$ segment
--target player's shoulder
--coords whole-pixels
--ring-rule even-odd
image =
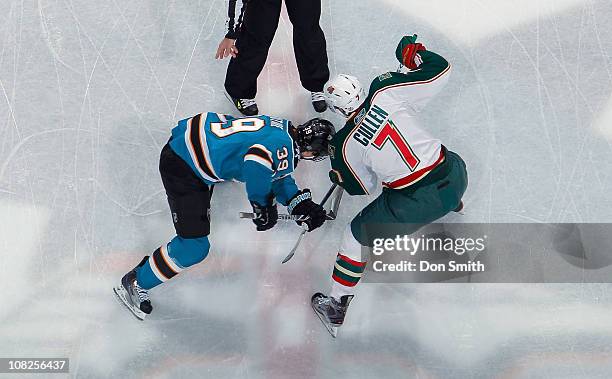
[[[390,71],[381,74],[372,80],[368,93],[369,97],[373,97],[376,93],[381,91],[385,89],[402,83],[406,81],[405,75],[400,73]]]
[[[278,118],[271,116],[265,116],[267,121],[266,126],[266,133],[270,139],[275,141],[286,142],[291,140],[291,137],[289,133],[289,121],[285,119]]]
[[[207,122],[209,123],[214,122],[222,122],[224,121],[228,119],[226,118],[232,118],[232,116],[214,112],[203,112],[202,114],[201,112],[201,117]]]
[[[288,152],[293,150],[293,142],[291,138],[288,134],[282,132],[273,132],[267,135],[263,138],[255,142],[256,143],[265,146],[270,152],[284,151]]]
[[[249,151],[253,148],[261,150],[274,161],[276,161],[287,155],[292,154],[293,150],[293,143],[289,136],[287,136],[282,133],[275,132],[259,136],[262,138],[256,138],[250,139],[246,145]]]
[[[357,126],[363,118],[367,112],[370,107],[369,104],[369,98],[352,118],[348,119],[345,124],[342,128],[338,130],[332,138],[329,146],[330,152],[329,152],[332,157],[335,156],[336,152],[342,151],[347,148],[347,144],[350,145],[350,137],[356,129]]]

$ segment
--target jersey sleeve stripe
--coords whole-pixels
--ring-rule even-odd
[[[343,142],[342,149],[341,154],[342,152],[342,158],[346,165],[346,166],[351,172],[353,176],[357,181],[357,182],[361,187],[365,194],[369,194],[368,190],[359,176],[355,171],[351,165],[347,156],[346,152],[348,151],[346,146],[351,136],[358,128],[361,124],[361,122],[356,124],[354,128],[347,136]]]
[[[267,168],[271,171],[274,171],[272,167],[272,164],[266,159],[265,159],[258,155],[252,154],[248,154],[244,156],[244,161],[252,161],[258,163],[263,166]]]
[[[451,65],[447,62],[446,68],[433,77],[429,79],[417,81],[407,82],[400,83],[383,87],[377,90],[371,97],[370,104],[373,105],[375,101],[376,96],[377,96],[383,91],[394,88],[401,87],[416,85],[427,84],[435,81],[447,73],[451,71]]]
[[[259,144],[254,144],[247,152],[247,154],[257,154],[261,154],[261,157],[268,160],[273,164],[273,160],[271,152],[264,146]]]
[[[187,129],[185,136],[188,149],[198,171],[206,179],[215,182],[220,181],[212,168],[212,166],[207,158],[207,153],[205,137],[202,128],[202,115],[198,114],[188,121]]]
[[[245,156],[244,160],[252,160],[259,163],[263,165],[271,170],[274,170],[274,163],[270,151],[262,145],[257,144],[250,147]]]

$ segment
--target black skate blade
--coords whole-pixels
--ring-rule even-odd
[[[330,334],[333,338],[336,338],[338,333],[338,327],[331,324],[327,322],[319,312],[315,309],[314,305],[310,304],[314,312]]]
[[[122,286],[118,286],[113,288],[113,290],[117,298],[123,305],[127,307],[134,316],[140,321],[144,321],[147,314],[138,309],[132,306],[127,299],[125,290]]]

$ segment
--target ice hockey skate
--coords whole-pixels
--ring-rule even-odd
[[[335,339],[337,337],[338,329],[343,323],[349,305],[354,295],[346,295],[341,297],[340,302],[338,302],[333,298],[320,293],[315,293],[311,299],[311,304],[314,311],[328,331]]]
[[[137,282],[136,277],[136,268],[124,275],[119,286],[114,287],[113,289],[117,297],[132,313],[136,318],[142,321],[152,311],[152,307],[147,290],[140,287]]]

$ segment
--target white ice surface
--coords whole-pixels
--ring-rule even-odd
[[[237,212],[249,209],[241,184],[218,185],[213,200],[212,251],[205,262],[152,292],[156,313],[140,324],[114,300],[111,289],[125,271],[174,235],[157,167],[159,152],[176,120],[204,111],[233,112],[221,92],[227,61],[214,61],[214,51],[224,32],[225,0],[173,1],[0,0],[0,357],[35,356],[70,356],[72,377],[171,378],[183,377],[328,378],[416,377],[421,378],[603,378],[612,377],[612,286],[605,284],[527,285],[438,284],[424,285],[361,285],[339,338],[333,341],[311,312],[308,299],[314,291],[326,289],[343,225],[371,199],[344,197],[339,219],[307,237],[291,263],[279,265],[300,230],[286,223],[265,234],[257,234],[250,222],[237,220]],[[392,52],[402,34],[417,33],[428,48],[442,53],[455,67],[449,86],[421,115],[424,123],[467,162],[471,182],[465,197],[466,216],[450,215],[447,220],[478,222],[612,222],[612,153],[612,2],[605,0],[515,0],[477,1],[323,0],[322,26],[326,31],[331,73],[350,72],[366,83],[380,73],[398,67]],[[259,80],[258,102],[263,112],[303,122],[315,115],[299,82],[291,42],[291,26],[284,12],[267,64]],[[303,163],[296,174],[299,184],[312,188],[318,198],[325,192],[327,164]]]

